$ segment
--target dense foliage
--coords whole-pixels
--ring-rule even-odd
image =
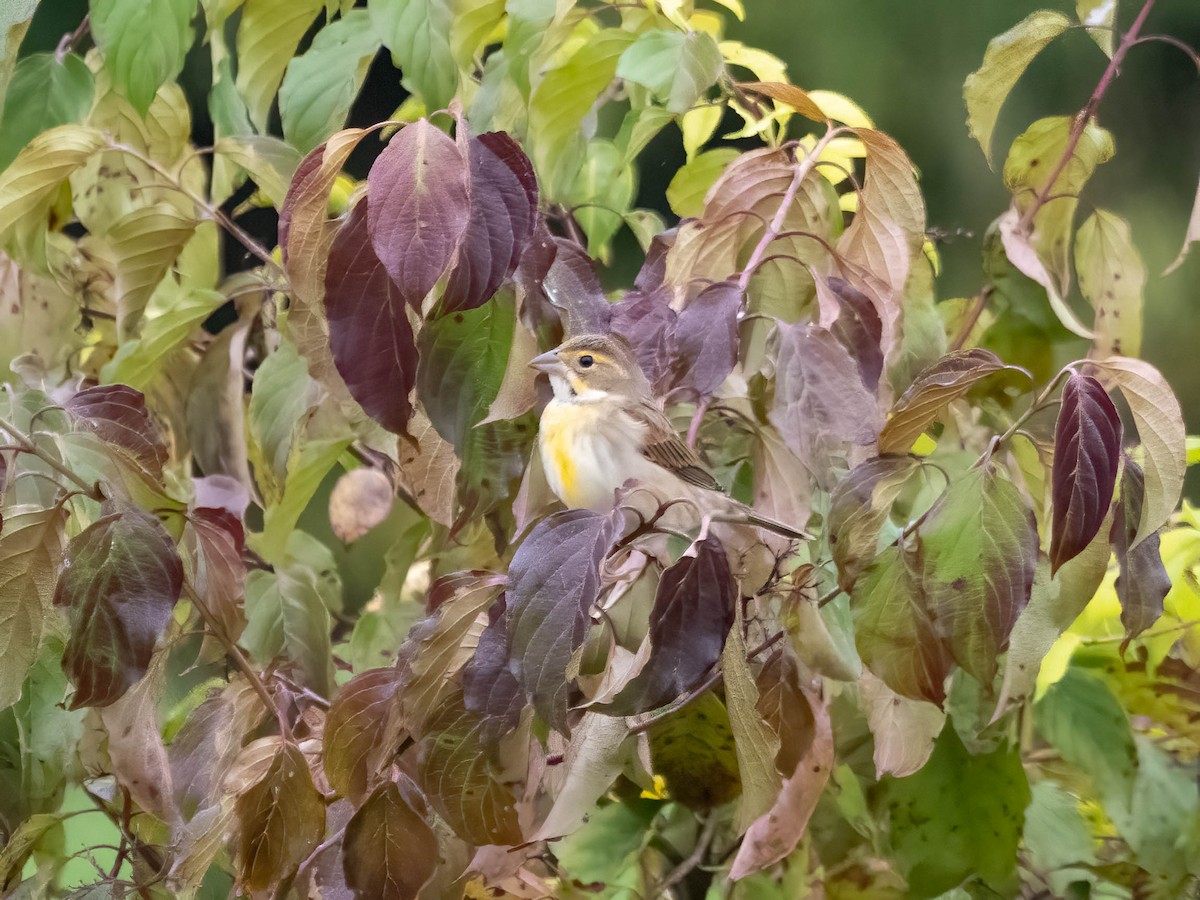
[[[1096,113],[1154,7],[1078,0],[1077,16],[1038,11],[994,40],[964,88],[969,128],[1013,195],[988,233],[977,296],[937,300],[937,261],[916,172],[902,149],[846,96],[795,87],[774,56],[723,37],[741,2],[523,0],[92,0],[88,19],[53,52],[15,57],[37,0],[0,9],[0,794],[0,882],[6,895],[423,897],[1182,896],[1199,876],[1200,519],[1180,498],[1189,448],[1179,405],[1159,372],[1138,358],[1146,272],[1123,218],[1080,199],[1115,145]],[[627,336],[665,408],[733,496],[816,537],[790,546],[699,518],[687,534],[641,491],[625,490],[612,514],[559,508],[532,452],[545,387],[526,363],[568,335],[599,331]],[[999,157],[992,137],[1004,99],[1029,64],[1068,29],[1086,26],[1098,45],[1095,90],[1083,111],[1049,109]],[[369,65],[386,51],[409,97],[387,123],[344,129]],[[649,144],[681,137],[685,158],[665,194],[675,222],[634,206]],[[195,47],[211,57],[212,147],[194,146],[191,109],[176,79]],[[628,229],[646,257],[632,286],[607,297],[596,271]],[[278,211],[278,248],[263,246],[240,222],[266,208]],[[350,602],[349,580],[369,579],[370,602]],[[1200,196],[1179,259],[1200,238]]]

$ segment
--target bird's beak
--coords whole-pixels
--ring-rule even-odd
[[[557,348],[542,354],[531,360],[528,365],[532,368],[548,374],[562,374],[565,370],[565,365],[558,356]]]

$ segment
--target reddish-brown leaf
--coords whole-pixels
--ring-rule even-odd
[[[884,358],[882,346],[882,322],[874,305],[867,296],[842,279],[834,277],[828,279],[827,283],[839,306],[839,315],[830,328],[831,333],[839,340],[858,364],[860,374],[867,389],[873,391],[877,389],[883,368]]]
[[[1122,608],[1121,617],[1128,639],[1132,639],[1154,624],[1163,613],[1165,597],[1171,588],[1171,581],[1162,560],[1158,530],[1139,543],[1133,544],[1141,522],[1145,488],[1144,476],[1141,467],[1127,457],[1121,483],[1121,497],[1116,509],[1111,530],[1111,541],[1120,568],[1115,587]]]
[[[370,669],[358,675],[340,687],[330,707],[325,726],[323,746],[323,763],[326,776],[334,790],[358,803],[370,789],[379,775],[386,770],[386,750],[383,739],[389,730],[389,719],[398,712],[395,701],[400,674],[394,667]]]
[[[1052,573],[1087,547],[1102,525],[1111,505],[1120,458],[1122,434],[1122,425],[1116,409],[1103,386],[1091,376],[1072,373],[1062,391],[1062,401],[1056,425],[1052,478],[1053,519],[1050,555]]]
[[[950,402],[965,395],[976,383],[993,374],[1004,370],[1024,372],[1017,367],[1007,366],[991,351],[977,348],[949,354],[921,372],[895,403],[879,436],[879,453],[907,453],[914,442],[935,421]]]
[[[680,560],[664,571],[659,582],[650,616],[651,656],[639,675],[622,690],[604,711],[624,715],[643,712],[666,704],[697,685],[721,657],[727,635],[734,619],[734,604],[737,592],[724,547],[715,537],[709,536],[702,541],[697,541]]]
[[[163,467],[169,457],[165,442],[146,409],[144,396],[141,392],[121,384],[95,386],[81,390],[66,402],[65,407],[74,417],[78,427],[92,432],[107,442],[123,449],[156,477],[161,477]]]
[[[421,309],[422,301],[446,271],[458,250],[469,222],[468,163],[454,141],[424,118],[403,128],[376,159],[368,175],[368,228],[373,249],[402,296],[413,308]]]
[[[209,609],[225,627],[227,637],[236,640],[245,626],[245,618],[242,606],[246,568],[243,558],[244,535],[242,522],[225,509],[197,508],[190,513],[185,522],[182,544],[188,554],[192,572],[191,576],[193,587]]]
[[[76,688],[70,708],[110,705],[146,673],[156,642],[169,621],[183,584],[183,565],[172,540],[156,518],[134,507],[109,504],[104,514],[70,542],[54,594],[54,605],[67,608],[71,634],[62,661]]]
[[[463,669],[462,678],[464,704],[467,709],[482,715],[481,738],[489,748],[493,748],[502,736],[516,728],[525,705],[525,692],[512,670],[517,667],[510,664],[508,643],[509,619],[506,599],[502,593],[489,611],[489,623],[480,636],[474,656]]]
[[[409,396],[416,380],[418,353],[405,304],[405,296],[377,257],[368,236],[368,205],[358,203],[334,239],[325,274],[325,309],[329,324],[329,345],[337,368],[352,396],[372,418],[394,433],[405,434],[413,410]]]
[[[492,297],[502,282],[512,274],[532,236],[537,216],[538,191],[531,162],[513,139],[503,132],[493,132],[470,138],[466,145],[469,168],[469,220],[442,299],[442,308],[448,312],[477,307]]]
[[[765,663],[756,680],[758,694],[757,711],[779,738],[780,746],[775,760],[778,771],[785,776],[791,776],[811,747],[816,733],[816,723],[812,708],[801,685],[801,676],[795,659],[787,649],[775,652]]]
[[[764,95],[772,99],[786,104],[802,115],[816,122],[823,122],[829,119],[807,92],[800,88],[790,84],[777,82],[746,82],[738,85],[743,89]]]
[[[907,456],[888,456],[864,461],[838,483],[831,495],[828,531],[833,559],[837,567],[839,584],[846,591],[850,591],[858,578],[875,557],[881,528],[890,513],[892,505],[906,480],[916,467],[916,460]]]
[[[239,882],[251,891],[266,891],[281,880],[293,874],[321,840],[325,830],[325,804],[315,786],[304,755],[293,743],[280,743],[260,780],[239,793],[234,806],[238,830],[237,850]]]
[[[720,387],[737,362],[738,348],[738,314],[742,306],[743,294],[736,281],[727,280],[705,287],[679,314],[673,331],[679,360],[679,374],[674,384],[691,396],[700,399],[708,398]]]
[[[538,524],[519,547],[509,567],[509,652],[517,667],[526,695],[542,718],[556,730],[568,734],[567,703],[570,686],[566,673],[571,658],[586,636],[590,608],[601,592],[599,567],[624,521],[620,511],[605,515],[585,510],[570,510],[552,515]]]
[[[387,781],[374,790],[348,822],[342,844],[345,882],[360,897],[375,900],[413,900],[434,874],[440,860],[437,836],[422,816],[410,806],[399,786],[394,781]]]

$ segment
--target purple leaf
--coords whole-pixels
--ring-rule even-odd
[[[742,306],[743,294],[735,281],[727,280],[708,286],[680,312],[675,327],[675,336],[681,371],[675,385],[701,399],[709,397],[719,388],[736,364],[738,351],[738,314]]]
[[[65,403],[65,408],[73,415],[78,426],[95,434],[105,441],[126,451],[144,468],[156,477],[161,478],[163,466],[170,457],[163,438],[147,411],[143,394],[133,388],[120,384],[94,386],[81,390]]]
[[[183,584],[183,565],[170,536],[156,518],[136,507],[107,505],[104,514],[70,542],[54,594],[54,605],[67,608],[71,634],[61,662],[77,688],[70,707],[106,706],[117,700],[146,673],[155,645],[169,621]]]
[[[532,236],[537,216],[538,190],[531,163],[513,139],[501,131],[472,137],[467,143],[470,178],[468,191],[470,202],[469,222],[452,269],[442,303],[445,312],[475,308],[491,298],[504,280],[512,274]]]
[[[620,302],[611,307],[611,330],[629,340],[634,349],[640,366],[656,393],[663,393],[671,382],[672,369],[676,354],[675,333],[678,314],[669,306],[670,288],[660,287],[647,291],[636,289],[629,291]]]
[[[1116,409],[1103,386],[1094,377],[1072,373],[1062,392],[1062,401],[1056,425],[1052,476],[1053,518],[1050,554],[1052,573],[1087,547],[1100,529],[1111,505],[1121,453],[1122,425]]]
[[[874,395],[865,387],[856,363],[835,336],[823,328],[809,324],[779,324],[778,329],[780,340],[774,403],[769,416],[789,447],[810,470],[821,487],[827,490],[832,487],[832,461],[843,453],[847,444],[867,445],[874,441],[878,432],[879,415]]]
[[[480,731],[483,742],[493,748],[499,739],[518,725],[525,698],[523,688],[518,679],[520,664],[509,656],[509,618],[506,598],[502,594],[489,610],[489,623],[480,636],[474,657],[463,669],[463,700],[466,708],[483,716]]]
[[[552,305],[559,309],[566,335],[594,334],[608,332],[613,308],[606,298],[592,261],[583,248],[567,239],[555,238],[556,254],[543,282],[544,289]]]
[[[668,253],[673,246],[678,232],[678,228],[671,228],[654,236],[646,253],[642,267],[634,281],[635,288],[641,291],[651,291],[663,285],[665,280],[667,259]]]
[[[455,256],[466,232],[470,213],[467,163],[454,141],[423,118],[403,128],[376,159],[368,175],[368,228],[373,249],[403,297],[412,306],[420,310],[422,301],[446,271]]]
[[[693,544],[689,552],[662,574],[651,611],[649,636],[652,653],[644,668],[614,699],[605,712],[628,715],[663,706],[697,685],[721,657],[729,630],[733,623],[737,592],[724,547],[714,536]]]
[[[1142,468],[1127,457],[1122,478],[1121,498],[1116,508],[1111,531],[1111,540],[1120,570],[1114,586],[1122,607],[1121,618],[1129,641],[1155,623],[1163,613],[1165,597],[1171,588],[1171,581],[1161,558],[1159,534],[1155,531],[1131,549],[1141,520],[1145,491],[1145,480]]]
[[[874,305],[867,296],[842,279],[834,277],[828,279],[828,286],[839,304],[840,312],[830,330],[856,361],[865,386],[872,391],[877,390],[883,368],[884,358],[881,345],[882,335],[882,322]]]
[[[509,653],[520,668],[520,682],[539,715],[555,729],[567,735],[567,700],[570,687],[566,673],[571,658],[586,636],[590,609],[599,596],[601,585],[599,568],[624,520],[620,510],[604,515],[586,510],[570,510],[552,515],[538,524],[515,552],[509,568]]]
[[[417,376],[418,354],[402,293],[375,254],[368,234],[368,204],[358,203],[333,241],[325,276],[325,307],[329,324],[330,348],[337,368],[353,397],[374,420],[396,434],[405,434],[413,410],[409,397]]]

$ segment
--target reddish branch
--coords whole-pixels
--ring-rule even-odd
[[[1156,0],[1145,0],[1144,4],[1128,31],[1124,33],[1118,46],[1090,98],[1073,121],[1065,150],[1040,192],[1020,220],[1019,229],[1023,231],[1028,229],[1035,215],[1050,198],[1054,185],[1073,157],[1088,124],[1095,116],[1100,103],[1119,73],[1119,69],[1129,49],[1137,43],[1139,34]]]

